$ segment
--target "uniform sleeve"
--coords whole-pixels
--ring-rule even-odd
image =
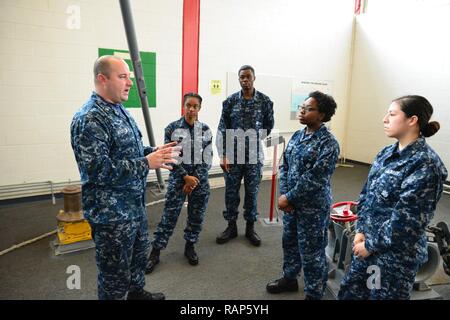
[[[329,141],[321,150],[317,160],[311,169],[303,173],[298,179],[294,187],[289,190],[286,194],[286,196],[290,204],[294,205],[303,201],[305,201],[311,196],[313,196],[323,189],[327,183],[335,169],[339,154],[339,147],[336,141]]]
[[[273,102],[270,100],[268,100],[267,104],[267,108],[265,113],[264,120],[263,128],[267,130],[267,136],[270,135],[271,132],[274,126],[274,119]]]
[[[357,210],[357,214],[358,218],[356,223],[355,232],[357,233],[361,233],[365,234],[366,232],[366,217],[367,209],[365,205],[366,202],[367,186],[369,182],[367,181],[366,181],[360,194],[358,201]]]
[[[145,147],[144,148],[144,155],[146,156],[151,153],[155,151],[157,147],[147,146]]]
[[[208,126],[204,133],[204,143],[202,147],[203,151],[202,159],[202,163],[195,166],[195,171],[197,174],[198,178],[202,177],[206,177],[212,165],[213,153],[212,143],[212,139],[213,139],[211,130],[210,130]]]
[[[173,167],[172,173],[173,172],[179,176],[184,177],[188,174],[187,173],[185,169],[183,168],[182,163],[178,164],[173,164],[169,164]],[[166,144],[172,142],[172,137],[173,129],[170,125],[165,128],[164,143]],[[180,161],[183,159],[179,159]]]
[[[114,159],[110,158],[110,134],[105,126],[103,126],[100,120],[89,118],[73,124],[72,129],[72,146],[76,151],[77,163],[83,176],[89,180],[100,186],[123,185],[135,178],[143,179],[147,176],[149,169],[148,162],[145,157],[140,157],[132,159]]]
[[[377,154],[369,171],[368,179],[364,185],[362,190],[359,196],[357,210],[357,214],[358,218],[357,220],[355,229],[356,233],[360,233],[367,234],[367,216],[373,208],[367,207],[367,197],[368,189],[371,184],[371,178],[373,175],[372,173],[377,170],[380,160],[383,156],[388,147],[386,147]]]
[[[229,130],[230,120],[230,116],[228,112],[228,100],[224,100],[222,108],[222,112],[218,127],[218,130],[216,140],[216,145],[219,156],[225,156],[226,154],[226,132],[228,128]]]
[[[289,165],[286,156],[286,150],[283,154],[283,158],[282,162],[279,166],[279,189],[280,195],[284,195],[286,194],[288,189],[287,184],[287,177],[289,170]],[[288,148],[289,147],[289,143],[292,141],[292,137],[291,140],[288,144]]]
[[[405,179],[401,185],[401,192],[398,201],[392,211],[391,218],[383,223],[377,234],[374,238],[366,238],[365,247],[370,252],[383,252],[394,246],[398,251],[411,250],[411,246],[418,242],[423,234],[424,229],[428,224],[432,218],[436,207],[439,182],[439,177],[434,166],[429,163],[424,163]]]

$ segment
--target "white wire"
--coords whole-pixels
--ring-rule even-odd
[[[23,243],[16,244],[7,249],[0,251],[0,256],[1,256],[12,251],[24,246],[30,244],[47,237],[57,233],[57,229],[54,230],[49,232],[41,235],[32,239],[22,242]],[[145,205],[146,207],[164,202],[165,202],[165,199],[161,199],[149,203]]]
[[[0,256],[1,256],[9,252],[19,248],[26,245],[30,244],[37,241],[54,234],[57,233],[57,229],[39,236],[29,240],[23,242],[12,246],[9,248],[2,251],[0,251]]]
[[[49,232],[41,235],[32,239],[28,240],[18,244],[16,244],[7,249],[0,251],[0,256],[24,246],[32,243],[52,235],[57,233],[57,229],[54,230]],[[146,207],[154,205],[165,202],[165,198],[147,203],[145,206]],[[218,185],[210,188],[210,189],[214,189],[223,188],[223,186],[222,185]],[[285,142],[283,142],[283,152],[280,157],[280,159],[278,163],[279,164],[282,158],[284,151],[285,146]],[[277,207],[275,206],[277,214],[277,221],[278,219],[278,215],[279,213]],[[275,194],[276,196],[277,188],[277,184],[276,182],[275,189]],[[277,177],[278,175],[278,165],[277,167]]]

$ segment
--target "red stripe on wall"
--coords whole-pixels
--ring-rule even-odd
[[[199,51],[199,38],[200,16],[200,0],[184,0],[183,7],[183,27],[182,60],[182,98],[185,93],[190,92],[198,92],[198,73]],[[183,106],[182,108],[182,115],[183,113]]]

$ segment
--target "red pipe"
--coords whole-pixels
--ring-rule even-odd
[[[359,15],[361,12],[361,0],[355,0],[355,3],[354,14]]]
[[[276,186],[277,166],[277,151],[278,147],[274,145],[273,162],[272,174],[271,193],[271,198],[270,209],[269,222],[272,222],[274,213],[274,209],[275,193]]]

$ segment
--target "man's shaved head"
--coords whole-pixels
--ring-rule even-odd
[[[111,65],[111,60],[116,60],[121,61],[124,59],[111,55],[105,55],[100,57],[95,61],[93,70],[94,74],[94,82],[96,83],[98,82],[97,77],[100,74],[102,74],[108,78],[110,77]]]

